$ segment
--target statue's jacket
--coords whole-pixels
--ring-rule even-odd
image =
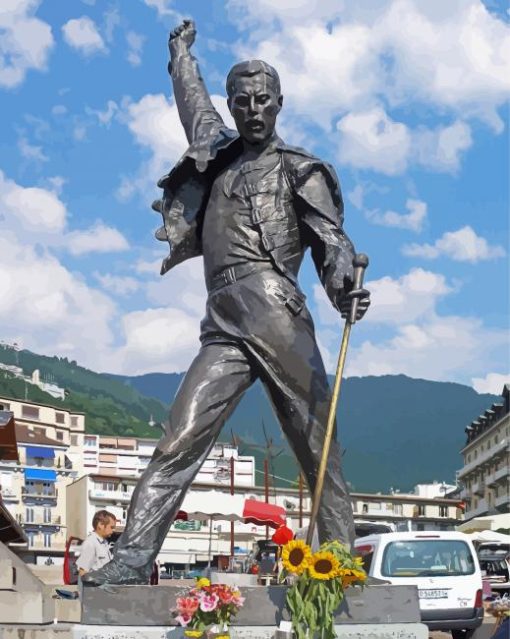
[[[267,180],[267,176],[250,185],[250,199],[259,217],[258,226],[263,246],[269,254],[276,270],[296,285],[297,274],[305,249],[309,246],[320,279],[333,305],[337,307],[345,286],[345,278],[352,280],[353,245],[343,230],[343,203],[339,184],[333,167],[301,149],[287,145],[275,136],[274,146],[281,159],[279,166],[280,180]],[[218,174],[238,158],[242,152],[242,142],[237,132],[227,127],[213,106],[205,89],[194,58],[189,54],[172,69],[175,96],[183,126],[191,144],[174,168],[157,183],[163,190],[163,197],[153,203],[153,209],[162,213],[163,225],[156,233],[156,238],[169,243],[171,252],[162,264],[161,275],[187,259],[202,254],[202,243],[208,240],[202,236],[203,220],[213,182]]]

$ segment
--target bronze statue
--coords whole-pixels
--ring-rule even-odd
[[[190,48],[196,38],[193,21],[186,21],[170,34],[170,71],[178,110],[190,147],[172,171],[158,182],[164,196],[152,206],[163,215],[164,225],[155,236],[170,243],[170,255],[163,261],[162,274],[188,258],[202,254],[208,295],[205,317],[201,324],[201,348],[181,384],[171,408],[168,428],[133,494],[126,527],[114,550],[114,559],[100,570],[84,575],[84,584],[146,584],[159,549],[192,481],[244,392],[257,379],[261,379],[310,488],[314,490],[324,438],[330,395],[326,374],[315,338],[313,322],[296,279],[306,249],[310,247],[318,275],[333,305],[346,317],[355,298],[359,320],[370,304],[367,290],[352,290],[354,247],[342,229],[343,203],[334,168],[303,150],[286,145],[276,134],[275,123],[283,103],[277,71],[265,62],[253,60],[237,64],[230,70],[226,84],[229,107],[238,131],[228,129],[213,106]],[[337,539],[350,543],[354,536],[352,508],[342,472],[340,446],[333,441],[317,521],[320,540]]]

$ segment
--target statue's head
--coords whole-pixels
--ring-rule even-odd
[[[280,86],[280,79],[275,69],[265,62],[258,60],[250,60],[234,65],[228,75],[226,83],[229,109],[233,117],[240,136],[251,144],[259,144],[273,135],[277,116],[283,103]]]

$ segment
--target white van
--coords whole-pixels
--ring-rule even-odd
[[[464,533],[439,531],[419,532],[406,532],[372,535],[356,539],[353,551],[364,558],[364,568],[370,576],[388,581],[396,585],[417,585],[422,622],[432,630],[451,631],[453,639],[467,639],[483,621],[482,588],[482,577],[476,553],[471,541]]]

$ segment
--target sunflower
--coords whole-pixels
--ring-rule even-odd
[[[337,576],[339,572],[340,563],[333,553],[326,551],[322,551],[314,554],[309,561],[308,568],[310,574],[312,578],[320,580],[328,580]]]
[[[362,569],[356,568],[348,569],[350,568],[342,568],[339,570],[339,574],[342,580],[342,584],[344,588],[349,586],[355,582],[361,582],[365,581],[367,577],[366,573]]]
[[[311,556],[311,549],[303,540],[291,540],[282,548],[282,562],[284,567],[288,572],[299,575],[303,573],[308,564],[308,561]]]

